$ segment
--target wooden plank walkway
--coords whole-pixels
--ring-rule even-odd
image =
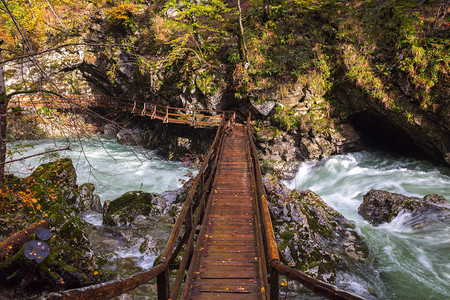
[[[54,109],[106,108],[130,112],[136,115],[145,116],[163,121],[165,123],[170,123],[187,124],[193,126],[202,126],[207,127],[216,126],[220,126],[222,119],[221,113],[226,113],[230,114],[232,112],[202,110],[168,107],[141,101],[104,96],[74,95],[66,95],[64,99],[55,98],[33,99],[28,96],[24,97],[16,97],[9,102],[9,106],[31,107],[40,108],[44,107]],[[217,113],[213,115],[208,115],[211,113]],[[201,113],[209,113],[206,115]]]
[[[265,292],[263,275],[258,256],[258,243],[255,225],[255,205],[248,161],[247,146],[247,138],[244,125],[236,125],[231,133],[225,138],[223,151],[219,163],[219,168],[216,175],[216,182],[209,199],[202,227],[200,231],[197,246],[191,263],[182,298],[193,299],[260,299],[265,298]]]

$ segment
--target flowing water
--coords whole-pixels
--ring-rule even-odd
[[[387,291],[378,291],[380,299],[450,299],[450,216],[443,220],[432,215],[412,216],[406,213],[398,215],[392,222],[375,227],[364,221],[357,211],[365,193],[374,188],[411,196],[421,197],[431,193],[440,194],[450,201],[450,169],[436,166],[430,163],[407,158],[393,156],[385,153],[364,151],[362,152],[336,156],[317,162],[306,162],[301,165],[295,178],[286,182],[288,187],[302,190],[309,189],[320,195],[324,201],[355,223],[359,232],[364,238],[379,264],[381,276]]]
[[[431,216],[412,217],[408,214],[401,214],[390,223],[374,227],[362,219],[357,212],[362,200],[363,195],[373,188],[420,197],[430,193],[440,194],[450,200],[450,169],[443,167],[438,167],[426,162],[400,157],[395,157],[385,153],[363,151],[363,152],[337,156],[317,162],[306,162],[301,165],[295,178],[285,183],[291,188],[310,189],[317,193],[329,204],[349,219],[355,221],[358,230],[379,262],[381,276],[387,289],[379,288],[378,299],[450,299],[450,229],[449,218],[444,221],[435,219]],[[181,186],[180,179],[187,179],[186,175],[191,169],[180,163],[164,161],[152,152],[142,150],[136,147],[127,147],[107,139],[83,140],[83,147],[74,141],[71,145],[72,151],[58,152],[60,157],[71,157],[78,173],[78,183],[93,182],[102,201],[116,198],[126,191],[139,190],[150,192],[161,192],[167,190],[173,190]],[[90,237],[101,240],[98,251],[106,248],[113,252],[111,268],[119,277],[129,275],[136,271],[136,264],[145,269],[152,265],[154,257],[143,257],[137,250],[136,244],[130,243],[130,239],[118,239],[114,237],[115,233],[101,228],[101,214],[85,214],[84,218],[94,225]],[[159,240],[160,249],[163,249],[170,231],[170,224],[156,221],[146,232],[128,233],[125,228],[121,234],[136,240],[149,233]],[[62,140],[45,140],[32,143],[34,148],[30,149],[25,155],[41,152],[48,148],[61,148],[66,142]],[[39,157],[11,165],[11,172],[24,176],[31,173],[27,166],[35,166],[43,162]],[[145,298],[154,291],[155,287],[147,284],[147,287],[134,292],[137,298]],[[421,227],[423,219],[434,220]]]
[[[51,155],[35,157],[9,165],[9,172],[21,177],[30,175],[33,169],[43,163],[64,157],[71,158],[77,173],[77,184],[90,182],[95,184],[95,193],[99,195],[102,202],[115,199],[128,191],[139,191],[160,193],[164,191],[174,190],[182,186],[182,181],[187,180],[195,170],[181,163],[163,160],[153,152],[137,147],[132,147],[121,145],[115,140],[100,138],[84,139],[82,141],[58,139],[54,140],[29,141],[9,144],[8,149],[23,149],[26,156],[44,152],[50,149],[61,149],[70,144],[71,151],[56,152],[58,157]],[[104,267],[113,273],[116,278],[126,277],[153,266],[156,255],[145,255],[140,252],[139,247],[145,237],[150,235],[158,240],[157,245],[162,252],[169,236],[173,225],[173,220],[166,218],[151,220],[139,226],[114,228],[102,225],[102,215],[94,212],[83,212],[80,217],[92,225],[86,232],[96,253],[103,253],[110,262]],[[156,285],[152,282],[136,289],[131,292],[136,299],[156,298]],[[20,158],[18,153],[10,159]],[[22,148],[26,143],[29,147]]]
[[[77,184],[89,182],[94,183],[96,187],[95,193],[101,197],[102,202],[115,199],[127,191],[139,191],[160,193],[164,191],[174,190],[182,186],[181,180],[186,180],[188,174],[192,169],[180,163],[163,160],[152,152],[138,147],[132,147],[119,144],[116,140],[101,138],[83,139],[81,144],[76,140],[66,140],[62,139],[33,141],[25,142],[32,147],[25,148],[26,152],[22,155],[27,156],[43,152],[49,149],[61,149],[70,144],[71,151],[64,151],[53,153],[59,156],[71,158],[77,173]],[[19,176],[26,176],[32,173],[30,169],[55,158],[43,155],[12,164],[10,172]]]

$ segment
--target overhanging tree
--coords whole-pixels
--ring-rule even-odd
[[[27,20],[37,14],[38,17],[43,15],[42,6],[36,7],[36,3],[47,3],[54,15],[55,12],[51,3],[61,3],[58,0],[52,1],[42,0],[35,2],[24,0],[20,0],[16,2],[8,2],[4,0],[0,0],[0,189],[4,188],[5,178],[5,165],[10,162],[6,162],[7,144],[6,132],[7,122],[7,109],[9,101],[13,96],[23,94],[38,94],[39,97],[44,97],[50,94],[57,97],[61,100],[71,104],[76,107],[79,106],[63,96],[57,84],[52,80],[44,69],[40,64],[41,56],[64,48],[81,46],[98,50],[108,47],[113,47],[124,49],[135,49],[137,48],[126,44],[115,43],[111,44],[95,43],[75,43],[59,44],[49,48],[40,46],[45,44],[44,30],[47,26],[51,31],[55,27],[46,22],[27,24]],[[24,80],[20,85],[6,87],[5,81],[4,64],[19,60],[19,65],[26,65],[34,70],[28,73],[38,72],[39,76],[30,80]],[[87,109],[83,109],[81,113],[93,115],[105,120],[107,119]],[[19,5],[30,6],[28,15],[22,12],[27,9]],[[77,121],[71,118],[71,124],[77,126]],[[57,18],[58,23],[64,27],[61,20]],[[81,132],[77,131],[78,140]],[[109,119],[108,122],[117,123]],[[61,2],[64,5],[70,5],[64,2]],[[64,31],[60,27],[58,31]]]
[[[3,188],[4,184],[5,163],[6,157],[6,116],[8,103],[9,101],[6,93],[6,89],[4,77],[3,62],[2,57],[2,53],[0,50],[0,189]],[[3,43],[3,41],[0,41],[0,48]]]

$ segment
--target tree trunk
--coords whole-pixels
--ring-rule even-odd
[[[242,12],[241,7],[240,0],[238,0],[239,24],[240,29],[239,33],[240,51],[241,59],[245,61],[246,62],[248,62],[247,51],[244,35],[244,29],[242,19]]]
[[[6,156],[6,114],[8,102],[8,98],[6,94],[6,88],[4,79],[4,75],[2,57],[0,51],[0,190],[4,187],[5,164]]]

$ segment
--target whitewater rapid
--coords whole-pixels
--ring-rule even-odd
[[[371,189],[379,189],[411,196],[422,197],[431,193],[440,194],[450,201],[450,168],[437,166],[425,161],[391,155],[386,153],[373,151],[363,151],[363,152],[340,155],[319,161],[302,163],[294,179],[285,182],[289,188],[302,190],[309,189],[320,195],[325,202],[356,223],[358,232],[362,235],[379,264],[381,277],[387,289],[383,294],[382,299],[450,299],[450,229],[449,218],[442,220],[433,215],[413,216],[407,213],[401,214],[389,223],[374,228],[357,213],[364,195]],[[420,225],[427,221],[425,226]]]
[[[70,146],[71,150],[56,152],[57,156],[71,158],[77,174],[77,184],[82,184],[88,182],[95,183],[95,193],[99,195],[102,202],[114,199],[129,191],[139,191],[159,193],[170,190],[174,190],[182,186],[183,180],[188,180],[190,171],[196,173],[193,169],[179,162],[167,161],[156,155],[154,151],[150,151],[139,147],[122,145],[115,140],[98,137],[90,139],[82,139],[80,144],[79,140],[54,139],[48,139],[37,141],[26,141],[21,143],[28,143],[31,147],[24,149],[27,151],[22,155],[27,156],[44,152],[49,149],[60,149]],[[9,172],[21,176],[28,176],[36,166],[42,163],[57,159],[46,155],[38,157],[34,157],[11,165]],[[12,159],[20,157],[17,153]]]
[[[450,169],[419,160],[395,156],[386,153],[373,151],[362,152],[340,155],[319,161],[301,163],[295,179],[285,182],[289,187],[302,190],[309,189],[320,195],[327,203],[356,224],[358,232],[362,235],[378,262],[381,278],[385,286],[373,287],[380,299],[450,299],[450,258],[450,225],[444,220],[438,220],[432,215],[425,215],[421,217],[433,221],[424,226],[416,226],[424,221],[405,213],[396,217],[392,222],[375,227],[364,221],[357,211],[364,194],[373,188],[419,197],[432,193],[440,194],[450,200]],[[77,183],[93,182],[96,186],[96,193],[100,195],[102,201],[115,199],[125,192],[135,190],[159,193],[168,190],[173,190],[182,186],[182,181],[188,179],[190,171],[195,174],[195,170],[178,162],[165,161],[153,152],[136,147],[130,147],[119,144],[114,140],[98,138],[83,141],[82,146],[76,141],[70,141],[71,151],[58,152],[60,157],[71,157],[77,172]],[[130,261],[145,269],[151,267],[154,257],[143,257],[135,246],[115,241],[108,246],[116,249],[115,258],[121,260]],[[41,158],[37,157],[10,165],[10,171],[21,176],[29,175],[34,167],[53,158]],[[67,140],[44,140],[28,142],[34,146],[23,155],[42,152],[50,148],[55,149],[67,146]],[[151,235],[156,235],[163,245],[169,234],[170,227],[159,228],[157,222],[151,230]],[[102,222],[100,214],[84,214],[84,219],[98,227]]]

